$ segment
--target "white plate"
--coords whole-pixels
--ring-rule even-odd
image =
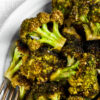
[[[51,0],[28,0],[26,1],[14,11],[6,21],[0,31],[0,85],[3,79],[3,75],[5,71],[8,67],[10,64],[11,59],[11,55],[10,53],[12,49],[10,48],[13,46],[11,46],[14,41],[15,41],[18,36],[18,31],[22,21],[26,18],[29,17],[34,16],[41,11],[43,11],[50,12],[51,8]]]

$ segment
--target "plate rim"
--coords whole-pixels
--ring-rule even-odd
[[[1,55],[0,64],[0,85],[3,80],[3,70],[5,63],[6,58],[9,47],[13,36],[14,36],[14,34],[18,29],[20,25],[20,24],[22,21],[24,19],[28,17],[37,10],[37,7],[39,9],[47,4],[51,2],[51,0],[44,0],[44,3],[43,0],[35,0],[37,1],[33,0],[35,1],[31,0],[26,0],[26,1],[22,3],[19,7],[14,10],[6,20],[0,29],[0,47],[4,47],[1,49],[0,50],[0,57]],[[26,11],[30,10],[32,11],[28,12],[27,16],[21,16],[21,18],[18,18],[20,20],[15,24],[15,23],[15,22],[11,22],[11,19],[17,18],[17,16],[15,15],[18,15],[18,11],[20,11],[21,9],[22,12],[21,11],[20,15],[23,13],[25,13],[24,9],[23,12],[22,10],[24,7],[26,7],[30,4],[31,4],[30,7],[27,7],[29,8],[25,9]],[[5,35],[5,34],[9,36],[7,33],[7,30],[8,28],[9,30],[8,34],[10,32],[12,32],[13,35],[11,36],[9,41],[8,45],[6,45],[6,41],[4,46],[3,39]],[[11,31],[11,26],[13,26],[14,24],[15,26],[14,26],[15,29]],[[34,6],[32,9],[33,4]],[[35,5],[39,4],[38,5],[38,6]],[[18,26],[16,26],[16,25],[18,24]],[[11,35],[11,33],[9,34]]]

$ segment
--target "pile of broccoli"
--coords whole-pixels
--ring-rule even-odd
[[[20,94],[19,99],[22,100],[91,100],[95,100],[99,98],[100,91],[100,0],[52,0],[52,9],[51,13],[41,12],[34,18],[29,18],[24,20],[21,25],[20,30],[20,37],[18,41],[16,41],[12,60],[10,66],[4,75],[7,79],[11,81],[11,83],[14,88],[19,87]]]

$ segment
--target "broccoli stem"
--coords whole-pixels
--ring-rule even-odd
[[[87,24],[83,24],[84,30],[85,30],[86,38],[87,40],[91,40],[100,39],[100,24],[98,23],[95,24],[91,22],[90,24],[90,28]]]
[[[61,50],[61,49],[65,43],[66,41],[66,39],[60,34],[58,26],[58,23],[54,22],[53,23],[53,32],[50,32],[47,26],[47,24],[43,24],[42,27],[43,28],[38,28],[36,32],[41,36],[41,37],[40,41],[39,39],[40,43],[46,43],[54,47],[54,49]]]
[[[86,36],[86,40],[90,40],[92,37],[91,31],[88,25],[87,24],[83,24],[83,25],[85,32]]]
[[[90,25],[93,32],[93,35],[97,36],[100,35],[100,23],[95,23],[95,24],[91,22]]]
[[[76,71],[73,71],[78,68],[79,62],[78,60],[75,64],[69,67],[67,67],[63,69],[59,69],[50,76],[50,80],[53,81],[58,81],[62,79],[65,79],[71,77],[71,76],[76,74]]]
[[[9,68],[7,69],[11,70],[16,64],[19,60],[19,59],[22,55],[21,54],[18,50],[17,46],[14,51],[14,54],[13,59]]]
[[[9,68],[5,74],[5,77],[9,79],[10,80],[11,80],[15,72],[17,72],[22,64],[22,60],[20,60],[17,64],[17,65],[9,67]]]
[[[25,87],[23,86],[21,86],[19,87],[20,91],[20,100],[24,100],[23,99],[26,93]]]

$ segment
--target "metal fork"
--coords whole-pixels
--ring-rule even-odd
[[[2,92],[3,92],[3,95],[2,97],[1,100],[18,100],[18,97],[19,97],[19,88],[13,88],[9,80],[6,79],[5,78],[0,87],[0,96]],[[17,94],[15,95],[15,94]],[[3,91],[4,91],[4,92]]]

